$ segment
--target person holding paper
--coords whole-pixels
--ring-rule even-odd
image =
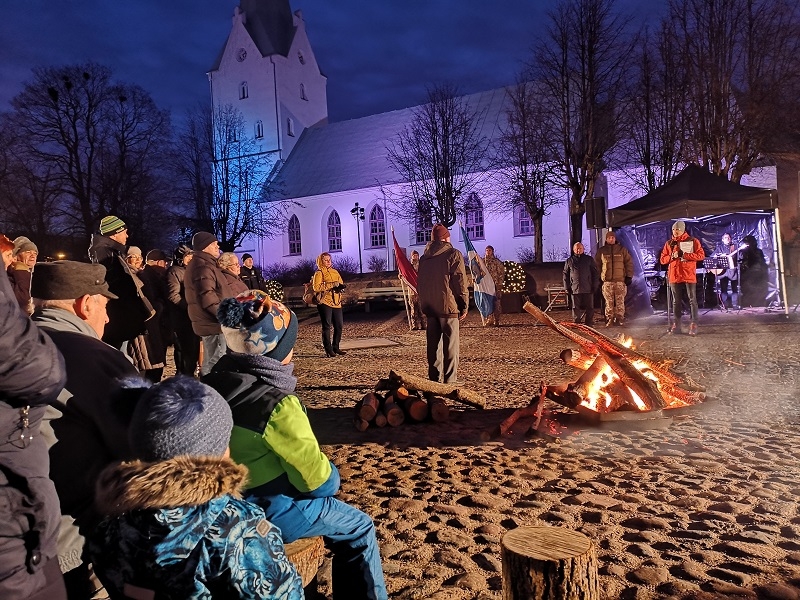
[[[676,221],[672,226],[672,237],[665,244],[660,255],[660,263],[668,266],[667,276],[672,303],[674,321],[670,328],[669,333],[681,333],[682,295],[685,288],[689,299],[690,309],[690,324],[688,333],[691,337],[697,335],[698,304],[696,294],[696,263],[705,260],[705,253],[699,241],[686,233],[686,225],[684,221]]]

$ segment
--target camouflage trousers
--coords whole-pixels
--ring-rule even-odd
[[[487,318],[485,323],[488,325],[500,325],[500,318],[502,314],[502,299],[503,291],[496,291],[495,294],[494,309],[492,313]]]
[[[627,288],[624,282],[604,282],[602,285],[602,293],[605,303],[605,316],[607,321],[615,319],[620,320],[624,320],[625,312],[625,299]]]

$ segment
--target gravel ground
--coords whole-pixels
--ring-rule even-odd
[[[364,510],[375,519],[389,592],[392,598],[478,599],[501,598],[500,540],[505,531],[524,525],[558,525],[585,533],[597,546],[602,597],[646,599],[738,597],[800,599],[800,527],[798,465],[800,432],[798,314],[786,316],[750,309],[739,313],[714,311],[702,316],[699,337],[666,335],[666,316],[630,319],[624,328],[604,331],[632,335],[638,350],[660,361],[671,360],[674,369],[706,387],[710,400],[671,418],[643,422],[628,428],[596,427],[571,420],[553,403],[549,434],[528,434],[529,420],[501,439],[489,435],[513,410],[527,405],[541,383],[574,382],[579,372],[561,363],[557,354],[572,343],[523,314],[504,315],[502,327],[482,328],[476,311],[471,311],[461,331],[460,382],[487,398],[485,411],[452,403],[448,423],[422,423],[357,431],[353,425],[353,404],[392,368],[422,376],[426,374],[424,331],[409,331],[404,312],[346,313],[343,346],[377,336],[397,343],[389,347],[354,349],[341,358],[324,358],[317,319],[302,320],[295,357],[298,390],[324,449],[344,476],[340,497]],[[330,596],[329,569],[323,568],[320,591]],[[555,311],[555,319],[567,318],[567,312]]]

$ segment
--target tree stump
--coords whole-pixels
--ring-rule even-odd
[[[315,582],[318,570],[322,566],[326,553],[325,547],[322,537],[314,537],[310,538],[302,538],[285,545],[285,552],[288,558],[295,566],[302,580],[303,587],[306,588],[311,584]]]
[[[501,548],[503,600],[595,600],[599,598],[598,566],[594,547],[590,539],[582,534],[565,528],[544,526],[540,527],[520,527],[503,535]]]

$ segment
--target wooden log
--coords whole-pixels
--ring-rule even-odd
[[[563,349],[559,356],[564,363],[570,366],[583,370],[588,369],[591,365],[596,357],[596,355],[588,355],[576,349]]]
[[[389,376],[396,384],[401,385],[410,390],[414,390],[422,392],[428,392],[469,405],[475,408],[484,409],[486,402],[483,396],[469,390],[464,389],[454,384],[443,384],[431,381],[424,378],[393,370],[391,370]]]
[[[600,596],[598,574],[598,565],[594,546],[589,538],[582,534],[565,528],[544,526],[546,527],[522,527],[509,531],[503,536],[501,546],[502,580],[502,599],[507,600],[598,600]]]
[[[409,390],[401,385],[393,391],[393,395],[396,403],[402,406],[402,405],[410,396]]]
[[[386,426],[388,422],[386,416],[383,412],[379,411],[374,418],[373,422],[375,426],[381,428]]]
[[[426,394],[426,399],[428,406],[430,417],[433,422],[445,422],[449,420],[449,407],[445,400],[442,397],[430,394]]]
[[[429,412],[428,404],[418,396],[414,395],[406,398],[401,404],[406,414],[410,420],[418,422],[424,421],[427,417]]]
[[[393,427],[401,425],[405,419],[405,415],[402,409],[395,402],[391,401],[387,397],[382,408],[382,412],[387,420],[387,424]]]
[[[301,538],[295,541],[285,545],[285,552],[287,557],[295,566],[302,580],[303,587],[306,588],[316,580],[317,572],[322,565],[326,554],[323,537],[313,537],[311,538]]]
[[[357,416],[354,419],[354,425],[357,430],[362,432],[369,428],[369,421],[368,421]]]
[[[380,397],[376,394],[372,392],[369,392],[364,395],[357,405],[357,413],[359,417],[367,421],[373,420],[378,411],[380,404]]]

